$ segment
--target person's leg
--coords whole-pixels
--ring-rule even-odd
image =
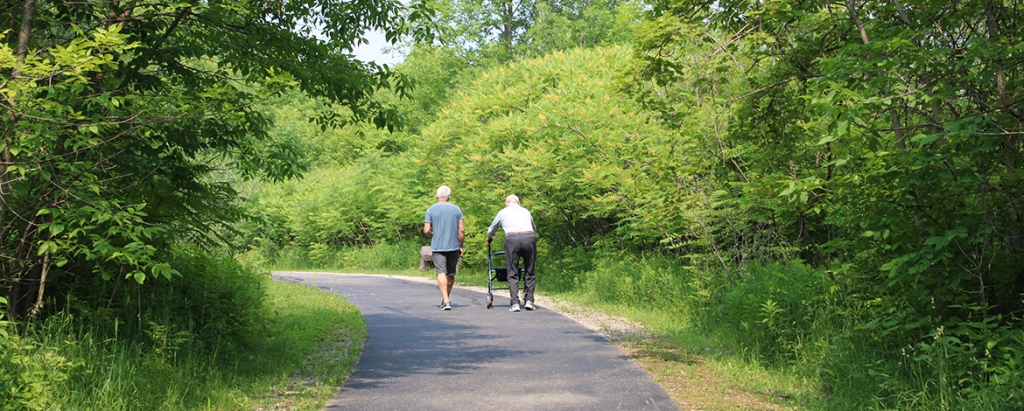
[[[536,281],[535,268],[535,262],[537,253],[535,236],[525,236],[520,251],[523,259],[524,271],[524,301],[534,302],[534,294]]]
[[[449,280],[454,278],[444,273],[437,273],[437,282],[441,293],[443,298],[443,302],[449,302],[449,296],[451,288],[450,282]]]
[[[450,301],[451,292],[455,281],[455,277],[460,257],[460,251],[456,250],[457,251],[446,252],[446,272],[447,296],[446,301]]]
[[[510,306],[517,304],[520,304],[518,293],[518,283],[519,277],[518,262],[517,241],[513,238],[506,237],[505,246],[506,269],[510,295]]]
[[[449,302],[449,296],[451,288],[449,280],[449,276],[447,273],[447,267],[448,263],[446,253],[434,252],[432,255],[432,259],[434,263],[438,286],[443,298],[442,304],[445,302]]]

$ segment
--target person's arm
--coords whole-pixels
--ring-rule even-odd
[[[458,227],[458,239],[460,246],[460,254],[463,249],[464,242],[465,232],[464,220],[459,220]]]
[[[424,224],[423,233],[428,237],[432,237],[431,224],[432,223],[426,222]]]
[[[492,242],[493,238],[497,231],[499,226],[501,225],[501,212],[499,212],[494,219],[492,223],[489,227],[487,233],[487,237],[486,241],[488,245]]]

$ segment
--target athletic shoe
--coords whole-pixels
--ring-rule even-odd
[[[526,301],[524,306],[523,308],[528,311],[531,311],[535,309],[535,307],[533,301]]]
[[[509,309],[509,311],[514,312],[520,312],[520,306],[517,302],[516,304],[512,304]]]
[[[444,310],[451,310],[452,308],[450,301],[448,302],[442,302],[441,309]]]

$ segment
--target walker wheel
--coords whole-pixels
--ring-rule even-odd
[[[488,294],[487,297],[486,301],[487,301],[486,307],[487,309],[491,309],[492,308],[493,296],[490,294]]]

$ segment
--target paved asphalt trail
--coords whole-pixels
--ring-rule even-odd
[[[543,307],[514,314],[507,310],[508,290],[495,290],[494,308],[486,310],[486,293],[454,287],[452,298],[453,311],[442,311],[438,308],[441,298],[436,284],[413,278],[349,274],[276,272],[273,279],[308,284],[346,297],[364,314],[369,334],[362,357],[340,393],[328,406],[326,410],[512,410],[531,411],[554,410],[680,410],[669,396],[634,362],[604,338],[570,319]]]

